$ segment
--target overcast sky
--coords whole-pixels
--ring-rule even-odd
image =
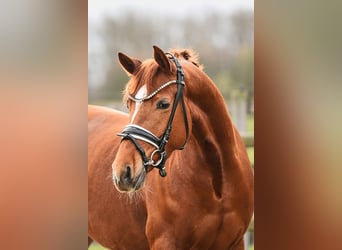
[[[200,15],[209,10],[213,10],[221,12],[232,12],[239,9],[254,9],[254,0],[174,0],[170,1],[150,0],[88,0],[88,16],[89,24],[98,25],[105,16],[118,17],[126,10],[129,10],[137,12],[147,15],[175,15],[180,17],[191,14],[192,15]]]

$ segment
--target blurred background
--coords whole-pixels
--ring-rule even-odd
[[[152,45],[156,45],[165,50],[172,48],[190,48],[198,52],[205,71],[213,80],[220,90],[226,101],[228,109],[236,126],[242,134],[248,147],[248,154],[254,166],[254,24],[254,1],[250,0],[240,1],[233,0],[229,1],[212,0],[198,1],[172,1],[168,2],[152,0],[144,1],[133,0],[129,1],[88,1],[88,103],[107,106],[126,111],[126,107],[122,103],[122,90],[129,79],[118,63],[117,54],[120,50],[126,54],[142,60],[152,57]],[[253,225],[251,225],[249,232],[246,236],[247,249],[253,249]],[[99,245],[93,244],[92,249],[102,249]]]

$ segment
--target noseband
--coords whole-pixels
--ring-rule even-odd
[[[183,145],[179,150],[184,149],[187,143],[189,135],[189,131],[187,115],[184,101],[184,97],[183,93],[185,84],[184,83],[184,72],[181,66],[176,57],[169,53],[166,53],[171,60],[175,63],[177,71],[177,79],[169,81],[163,84],[149,95],[142,98],[136,98],[130,95],[128,96],[132,101],[137,102],[143,102],[150,99],[163,89],[168,86],[175,83],[177,84],[177,91],[169,119],[167,125],[166,130],[160,138],[156,136],[148,130],[140,126],[134,124],[130,124],[126,126],[122,132],[117,135],[121,136],[123,140],[129,139],[133,143],[140,154],[142,158],[144,167],[146,172],[147,172],[149,166],[151,166],[159,169],[160,176],[165,177],[166,175],[165,164],[167,157],[165,147],[169,139],[176,110],[179,101],[181,101],[183,111],[186,133],[186,139]],[[149,160],[144,150],[141,146],[137,140],[140,140],[148,143],[156,148],[152,153]],[[159,155],[161,157],[156,162],[152,159],[155,155]]]

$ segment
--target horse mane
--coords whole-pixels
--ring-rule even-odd
[[[123,92],[123,101],[126,105],[128,100],[128,94],[134,95],[137,90],[142,86],[147,83],[147,89],[148,93],[149,93],[159,86],[152,86],[151,79],[159,72],[159,68],[157,64],[154,59],[147,59],[138,67],[135,73],[131,78],[127,84]],[[190,62],[203,71],[203,66],[199,62],[199,57],[198,53],[191,49],[171,49],[168,51],[180,60],[185,60]]]
[[[180,59],[183,59],[188,61],[192,63],[196,66],[202,70],[203,70],[203,65],[200,64],[199,59],[199,54],[195,51],[191,49],[171,49],[170,52],[172,54],[176,57]]]

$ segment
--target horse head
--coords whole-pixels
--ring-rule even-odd
[[[191,127],[191,118],[187,116],[187,101],[184,97],[184,88],[186,88],[184,73],[183,69],[176,56],[172,54],[166,53],[156,46],[153,46],[154,50],[154,54],[153,58],[142,62],[138,59],[132,58],[122,53],[118,54],[119,61],[122,67],[130,77],[129,81],[124,92],[124,100],[129,110],[130,122],[119,135],[122,140],[112,166],[114,183],[119,192],[133,192],[140,189],[144,184],[147,173],[154,168],[158,168],[161,176],[165,178],[166,174],[165,162],[175,149],[183,149],[188,139]]]

